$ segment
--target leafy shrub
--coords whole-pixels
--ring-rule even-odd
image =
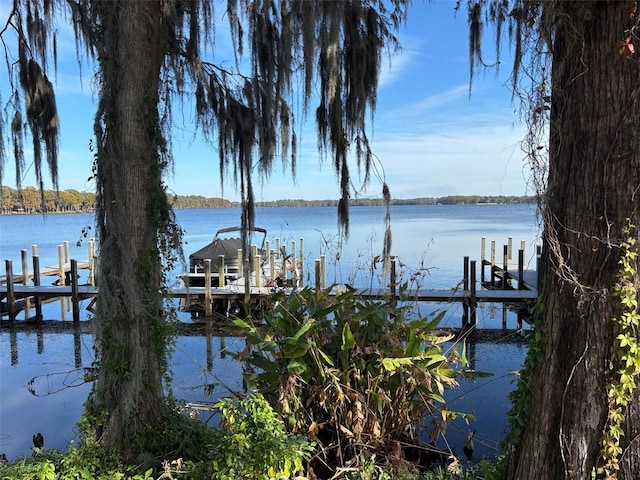
[[[29,457],[21,458],[7,465],[0,466],[0,480],[96,480],[151,480],[155,478],[151,469],[141,473],[136,473],[136,467],[123,465],[117,456],[97,449],[85,449],[80,446],[71,446],[64,452],[54,449],[48,449],[35,457]]]
[[[283,423],[262,395],[252,395],[241,400],[227,398],[219,400],[215,406],[222,414],[222,428],[218,431],[211,447],[211,459],[197,466],[188,478],[209,478],[213,480],[274,480],[287,479],[303,469],[303,462],[309,459],[315,446],[304,437],[287,435]]]
[[[247,373],[245,379],[249,387],[266,395],[279,410],[291,432],[308,435],[319,444],[321,460],[315,465],[352,466],[363,450],[391,461],[401,461],[404,456],[400,446],[409,442],[417,445],[425,433],[433,444],[450,419],[462,415],[447,410],[443,394],[445,389],[457,386],[456,375],[461,372],[473,377],[475,373],[464,369],[467,365],[464,349],[455,348],[445,353],[441,345],[452,338],[437,331],[444,311],[429,318],[410,318],[409,303],[392,300],[361,300],[352,288],[348,288],[335,296],[305,288],[287,295],[281,292],[275,294],[273,311],[267,314],[263,326],[239,319],[234,320],[235,332],[245,336],[247,348],[236,356],[245,363]],[[421,432],[419,427],[426,416],[432,419],[427,432]],[[401,290],[401,300],[406,290],[403,286]]]

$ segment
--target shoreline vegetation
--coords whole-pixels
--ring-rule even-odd
[[[42,204],[46,204],[45,213],[70,213],[93,212],[95,203],[95,194],[90,192],[81,192],[75,189],[61,190],[57,193],[53,190],[46,190],[41,194],[39,190],[34,187],[24,187],[20,191],[3,185],[0,196],[0,215],[23,214],[36,214],[43,213]],[[481,204],[527,204],[536,203],[536,196],[498,196],[476,195],[452,195],[440,197],[424,197],[405,199],[397,198],[391,200],[392,205],[458,205]],[[198,195],[172,195],[168,196],[174,209],[195,209],[240,208],[240,203],[217,197],[210,198]],[[316,207],[337,206],[339,201],[330,199],[318,200],[285,199],[272,201],[256,201],[256,207]],[[384,198],[355,198],[350,201],[350,206],[354,207],[363,206],[384,206]]]

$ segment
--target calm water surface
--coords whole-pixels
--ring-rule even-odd
[[[10,459],[30,454],[31,436],[37,432],[43,432],[46,447],[64,448],[75,436],[75,427],[91,385],[83,382],[82,367],[90,366],[93,360],[93,341],[91,333],[59,333],[17,332],[5,326],[0,331],[0,448]],[[525,262],[535,266],[535,248],[539,234],[534,205],[437,205],[433,206],[400,206],[392,208],[393,254],[399,257],[405,278],[417,278],[422,288],[452,288],[462,279],[462,256],[480,261],[481,236],[487,238],[487,256],[490,241],[495,240],[499,251],[511,236],[516,250],[525,241]],[[303,237],[305,272],[313,278],[314,260],[326,254],[328,267],[328,282],[347,283],[365,286],[381,280],[380,267],[372,272],[370,259],[382,252],[384,207],[351,207],[350,239],[342,243],[338,234],[335,207],[305,207],[300,208],[259,208],[256,217],[256,225],[267,229],[273,247],[277,238],[290,249],[293,240],[297,250]],[[477,432],[476,451],[478,456],[495,454],[495,444],[506,426],[507,393],[512,387],[513,371],[521,367],[525,346],[509,343],[481,343],[469,351],[476,361],[476,369],[495,373],[493,377],[463,384],[448,396],[452,408],[475,413],[476,419],[471,425],[455,424],[450,427],[452,445],[461,453],[463,435],[470,428]],[[204,393],[203,384],[215,384],[214,396],[227,395],[228,389],[241,390],[240,367],[224,351],[242,349],[241,341],[235,338],[180,336],[172,359],[173,387],[178,398],[199,402],[212,401]],[[0,216],[0,260],[12,259],[14,271],[20,270],[20,249],[31,251],[31,245],[37,244],[42,267],[57,265],[57,245],[69,240],[70,257],[80,260],[87,258],[86,230],[93,236],[93,216],[89,214],[37,216],[26,215]],[[177,212],[178,220],[185,232],[184,249],[187,256],[210,242],[217,229],[240,224],[240,209],[220,210],[182,210]],[[501,328],[502,314],[500,309],[483,308],[479,313],[480,327]],[[59,302],[45,306],[45,319],[71,319]],[[461,307],[453,304],[448,310],[447,322],[460,323]],[[516,320],[509,316],[510,328]],[[190,321],[186,314],[181,318]]]

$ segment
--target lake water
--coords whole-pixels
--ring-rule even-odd
[[[30,454],[31,436],[37,432],[43,432],[46,447],[63,448],[75,438],[75,427],[91,385],[83,382],[82,369],[93,362],[93,340],[89,330],[78,328],[59,333],[46,333],[10,328],[5,317],[0,328],[0,448],[10,459]],[[512,237],[515,251],[524,241],[526,267],[535,267],[535,248],[540,236],[534,205],[434,205],[430,206],[396,206],[392,207],[393,253],[403,264],[399,271],[406,279],[413,278],[423,288],[453,288],[461,281],[464,255],[480,262],[482,236],[487,238],[487,257],[490,242],[495,239],[499,257],[508,238]],[[371,258],[381,253],[384,234],[384,207],[352,207],[350,237],[347,242],[340,242],[334,207],[302,207],[298,208],[258,208],[255,225],[267,228],[272,247],[277,238],[290,249],[293,240],[299,250],[300,238],[304,238],[304,270],[313,279],[314,260],[326,254],[328,271],[327,281],[366,286],[381,279],[380,267],[371,272]],[[448,395],[451,408],[476,413],[476,420],[470,425],[454,424],[449,429],[452,445],[461,453],[461,439],[469,428],[476,431],[476,457],[496,455],[495,444],[506,426],[507,394],[511,388],[514,371],[520,368],[525,352],[524,344],[503,339],[499,342],[484,342],[468,346],[476,369],[495,373],[491,378],[464,383]],[[214,396],[226,395],[227,389],[241,390],[240,366],[224,353],[225,349],[240,350],[241,340],[231,337],[182,335],[178,337],[172,360],[173,386],[177,398],[195,402],[209,402],[212,398],[205,395],[203,385],[215,383]],[[87,256],[87,242],[82,233],[94,225],[90,213],[42,216],[18,215],[0,217],[0,260],[12,259],[15,272],[20,270],[20,249],[30,250],[37,243],[41,266],[57,266],[57,246],[67,240],[72,259],[84,260]],[[177,212],[178,220],[185,232],[184,249],[187,256],[210,242],[217,229],[240,224],[240,209],[219,210],[182,210]],[[502,328],[502,309],[486,306],[479,311],[479,328]],[[45,320],[71,319],[60,301],[43,307]],[[461,305],[449,305],[445,322],[460,325]],[[509,313],[508,328],[515,328],[515,317]],[[181,314],[181,321],[190,322],[189,314]],[[424,305],[425,313],[437,306]]]

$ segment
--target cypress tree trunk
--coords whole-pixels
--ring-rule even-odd
[[[619,367],[618,328],[613,319],[619,312],[620,300],[611,296],[611,286],[616,284],[622,250],[618,247],[628,218],[638,226],[640,199],[640,90],[637,61],[624,58],[618,53],[618,44],[625,36],[629,16],[622,2],[553,2],[557,20],[553,50],[552,92],[549,174],[545,218],[543,293],[543,326],[546,330],[545,357],[531,378],[532,406],[529,421],[517,448],[511,479],[588,479],[599,460],[602,436],[608,413],[606,385]],[[640,420],[637,406],[627,412],[620,478],[640,478],[638,429]]]
[[[164,394],[162,382],[165,365],[166,342],[160,290],[162,286],[162,264],[158,249],[158,231],[167,215],[167,206],[161,177],[163,140],[158,124],[159,81],[163,57],[163,44],[167,38],[161,34],[160,2],[120,0],[111,2],[97,2],[96,8],[101,8],[103,51],[100,58],[101,92],[95,127],[98,144],[97,156],[98,230],[100,243],[99,296],[98,302],[96,342],[100,363],[90,408],[94,414],[107,414],[96,434],[108,446],[118,446],[125,458],[132,460],[146,444],[146,436],[163,421]]]

